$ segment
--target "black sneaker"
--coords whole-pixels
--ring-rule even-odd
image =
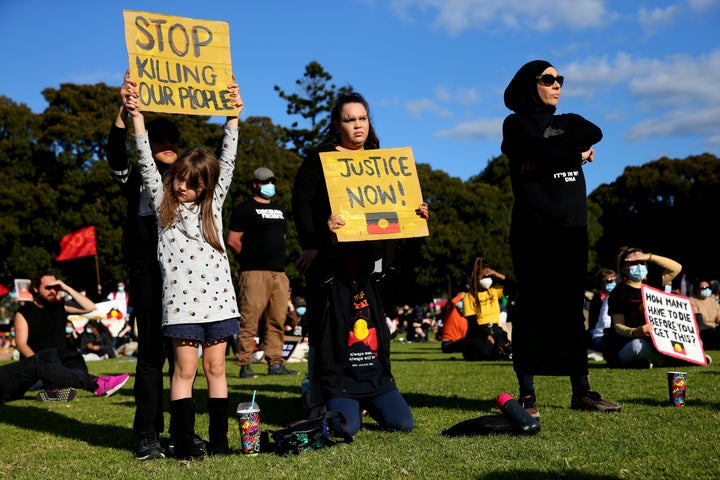
[[[581,396],[573,396],[571,402],[571,409],[590,411],[615,412],[621,412],[621,406],[603,400],[602,396],[597,392],[590,390],[585,393]]]
[[[68,402],[72,400],[76,397],[76,389],[68,387],[49,389],[40,391],[36,396],[36,401],[44,403],[49,402]]]
[[[519,400],[520,405],[534,418],[539,418],[540,416],[536,406],[536,401],[535,397],[530,395],[526,395]]]
[[[229,456],[235,453],[230,447],[226,437],[223,441],[216,445],[211,442],[207,442],[206,449],[208,456]]]
[[[139,447],[136,453],[136,459],[141,461],[157,459],[165,457],[163,450],[159,442],[157,434],[149,434],[141,437]]]
[[[297,375],[300,373],[294,370],[288,369],[282,364],[277,364],[268,368],[268,375]]]
[[[244,366],[242,366],[239,372],[239,377],[242,378],[256,378],[256,375],[249,364]]]
[[[197,456],[201,456],[205,454],[206,450],[206,443],[199,435],[195,434],[193,440],[194,445],[193,450],[196,453],[202,451],[202,455],[198,454]],[[174,438],[170,437],[167,447],[167,452],[170,457],[175,457],[175,443]]]

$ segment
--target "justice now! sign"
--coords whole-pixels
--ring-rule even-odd
[[[226,86],[232,82],[232,71],[230,47],[229,24],[225,22],[195,19],[140,11],[124,10],[125,39],[128,53],[131,78],[139,84],[137,90],[141,110],[146,111],[215,116],[224,116],[234,109]]]
[[[325,152],[320,153],[326,183],[328,190],[332,212],[341,216],[346,223],[343,227],[335,231],[339,242],[419,237],[428,235],[427,221],[417,215],[416,210],[423,201],[413,153],[410,147],[375,149],[374,150]]]

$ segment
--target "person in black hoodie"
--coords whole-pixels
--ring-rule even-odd
[[[337,242],[334,231],[343,226],[344,220],[332,214],[319,153],[327,151],[349,151],[379,148],[379,142],[371,123],[368,104],[359,93],[351,92],[339,95],[331,112],[327,132],[329,141],[308,155],[299,168],[293,190],[292,205],[302,251],[297,263],[299,270],[307,275],[307,291],[306,295],[310,350],[309,367],[311,375],[310,404],[324,403],[328,410],[341,412],[345,418],[345,423],[330,418],[330,426],[336,434],[355,435],[361,426],[361,409],[366,410],[384,429],[408,432],[414,428],[414,419],[406,401],[397,389],[390,367],[390,336],[385,317],[381,278],[391,261],[395,241]],[[423,203],[417,211],[421,217],[428,218],[427,204]],[[382,267],[379,272],[376,267],[381,261]]]
[[[504,93],[505,104],[513,113],[506,117],[503,126],[502,152],[508,157],[514,199],[510,236],[510,245],[518,292],[517,314],[513,321],[513,364],[519,382],[520,402],[532,414],[537,415],[534,382],[534,375],[570,376],[572,388],[571,409],[620,412],[619,406],[603,400],[601,395],[590,389],[583,312],[584,288],[588,259],[587,204],[583,164],[594,161],[595,153],[593,146],[602,139],[601,129],[578,114],[555,114],[564,79],[548,61],[534,60],[523,65],[510,82]],[[552,291],[546,289],[549,261],[553,266]]]

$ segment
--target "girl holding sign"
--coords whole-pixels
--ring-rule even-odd
[[[329,140],[306,158],[299,168],[293,190],[292,204],[300,242],[303,250],[297,264],[301,273],[307,274],[308,292],[306,296],[310,347],[309,368],[311,376],[310,402],[319,408],[324,402],[328,410],[341,412],[345,418],[345,424],[331,418],[330,426],[337,435],[354,435],[361,427],[361,409],[366,411],[386,430],[407,432],[414,428],[414,419],[406,401],[397,389],[390,367],[390,334],[386,324],[381,279],[390,258],[389,252],[396,242],[392,240],[351,242],[338,242],[334,232],[345,224],[341,217],[332,214],[319,153],[329,151],[352,151],[379,148],[379,142],[370,120],[368,104],[360,94],[352,92],[339,95],[331,112],[327,132]],[[427,204],[423,203],[416,212],[423,218],[428,219]]]
[[[235,78],[228,87],[231,103],[238,113],[227,117],[220,158],[200,147],[193,148],[182,155],[170,166],[166,175],[161,176],[153,157],[142,113],[138,109],[137,96],[124,96],[124,105],[133,120],[140,172],[158,221],[158,254],[163,276],[163,335],[173,340],[174,368],[170,392],[171,435],[175,442],[175,457],[183,459],[205,456],[205,448],[194,441],[195,408],[192,396],[200,345],[202,345],[202,363],[208,385],[209,441],[206,453],[221,455],[230,453],[228,442],[228,393],[225,369],[226,338],[238,333],[238,308],[227,255],[222,238],[222,207],[232,180],[238,141],[238,115],[243,111],[243,103]]]

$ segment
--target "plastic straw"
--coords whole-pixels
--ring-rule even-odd
[[[256,392],[256,390],[253,390],[253,394],[251,404],[251,408],[254,408]]]

